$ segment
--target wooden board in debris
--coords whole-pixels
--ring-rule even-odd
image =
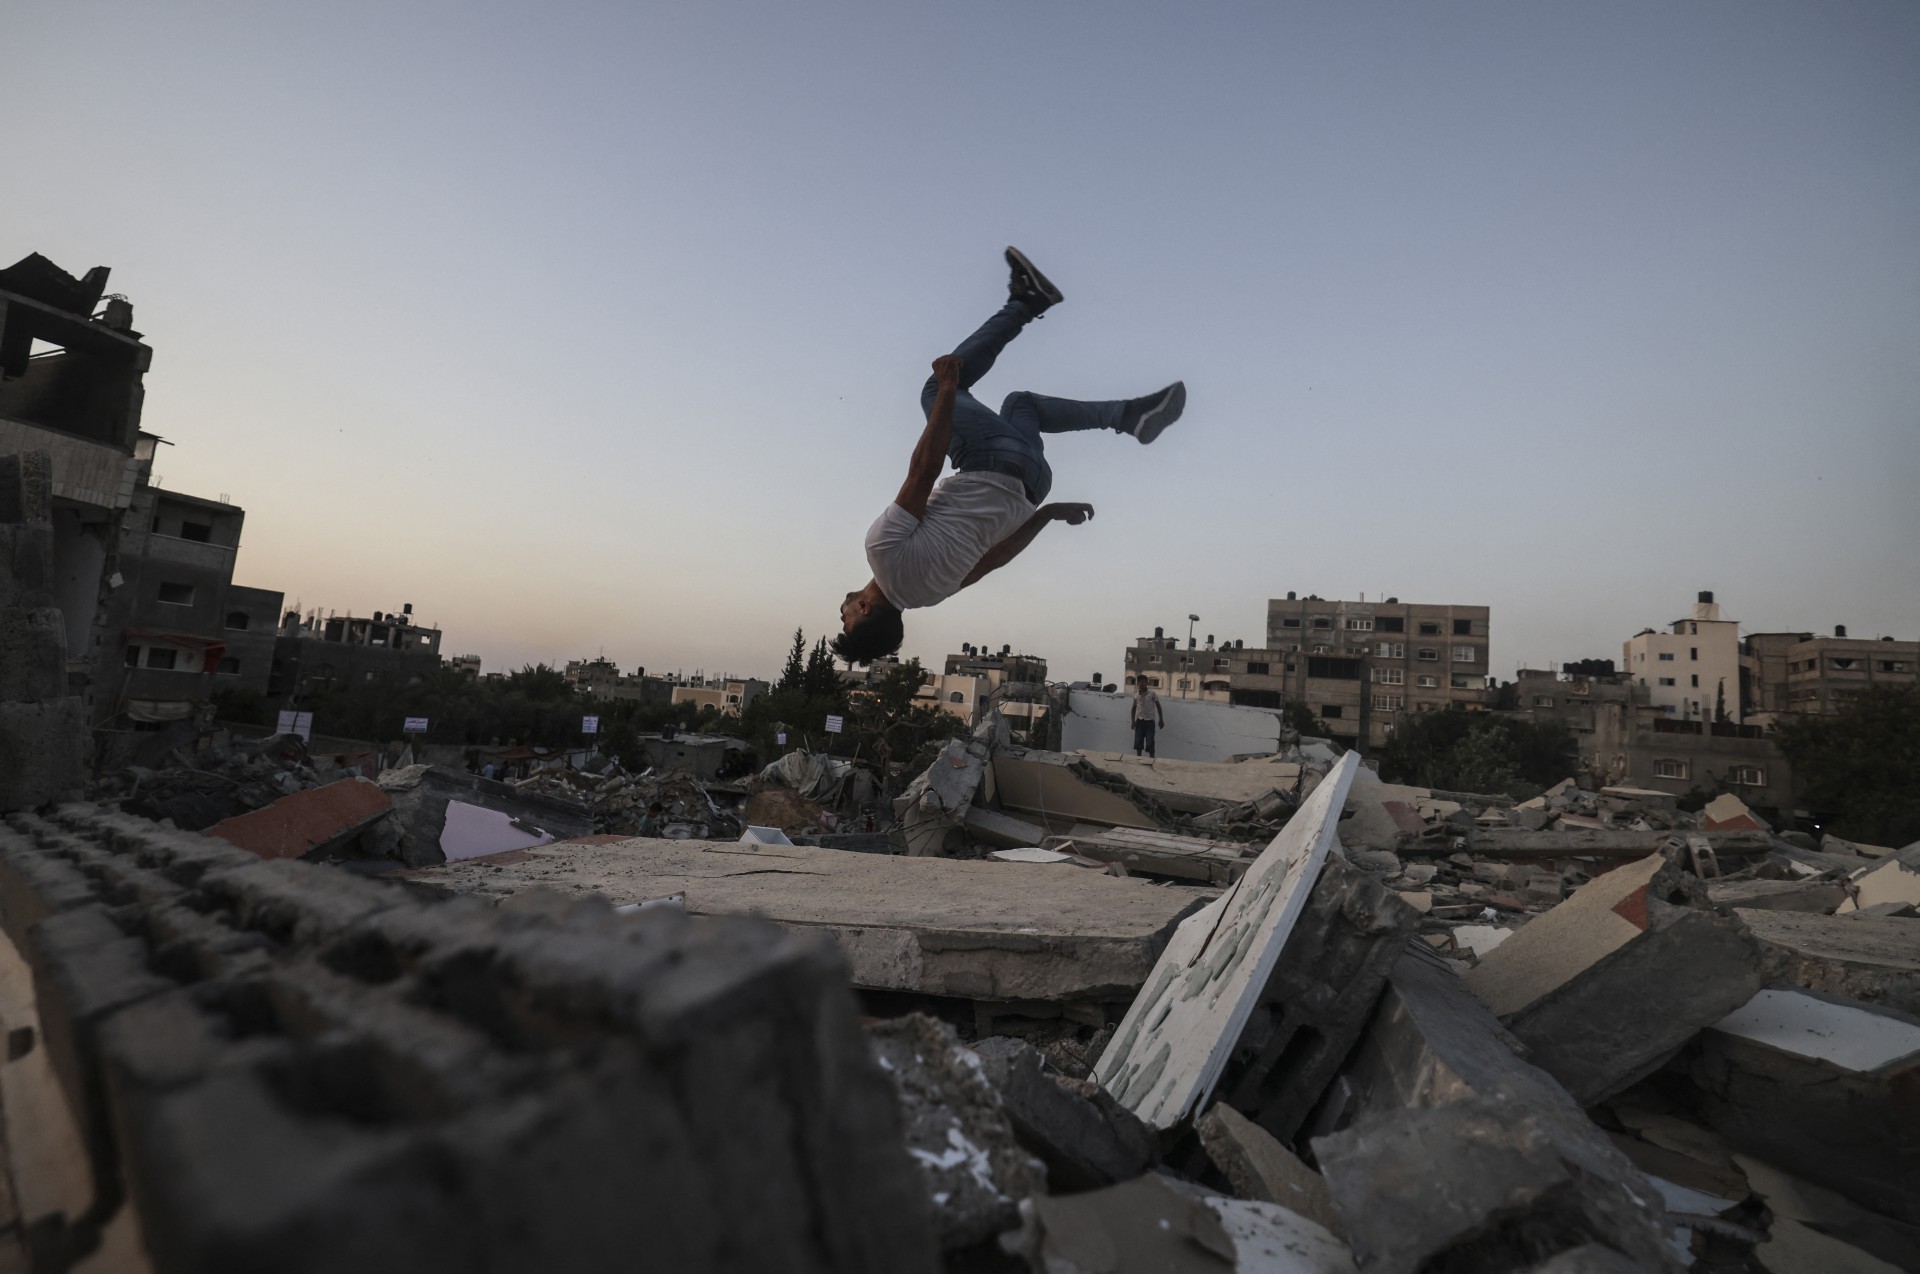
[[[1180,924],[1095,1069],[1095,1078],[1120,1102],[1154,1127],[1168,1129],[1203,1105],[1214,1089],[1319,875],[1334,842],[1338,820],[1359,763],[1356,753],[1347,753],[1235,885],[1200,912]]]

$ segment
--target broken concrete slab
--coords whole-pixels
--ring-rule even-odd
[[[604,844],[546,845],[498,858],[448,864],[403,874],[457,892],[499,899],[542,885],[575,895],[600,894],[619,905],[682,894],[691,914],[762,915],[785,928],[833,937],[846,957],[856,987],[986,1000],[1124,1002],[1143,983],[1177,922],[1206,903],[1205,892],[1076,870],[1024,869],[1002,863],[846,852],[809,846],[756,846],[722,842],[624,839]]]
[[[1001,849],[1037,848],[1042,846],[1047,833],[1044,827],[980,805],[970,805],[965,808],[962,825],[967,836],[974,841]]]
[[[973,1046],[983,1073],[998,1095],[1019,1141],[1046,1164],[1048,1183],[1055,1192],[1092,1189],[1137,1177],[1160,1158],[1157,1135],[1093,1082],[1057,1076],[1046,1071],[1042,1054],[1026,1042],[997,1036]]]
[[[1467,986],[1532,1050],[1532,1060],[1561,1082],[1583,1106],[1620,1091],[1659,1066],[1699,1031],[1748,1001],[1760,987],[1758,944],[1740,921],[1665,899],[1683,895],[1680,876],[1665,856],[1655,854],[1590,881],[1557,906],[1536,917],[1484,958],[1466,977]]]
[[[1225,1103],[1217,1103],[1196,1122],[1196,1131],[1210,1160],[1229,1182],[1237,1198],[1279,1204],[1323,1226],[1336,1236],[1342,1234],[1341,1223],[1333,1208],[1323,1179],[1275,1138]]]
[[[1313,1147],[1359,1266],[1371,1274],[1412,1274],[1431,1269],[1518,1270],[1592,1243],[1609,1249],[1651,1270],[1678,1270],[1657,1193],[1608,1142],[1582,1134],[1578,1112],[1476,1096],[1369,1120],[1313,1141]]]
[[[977,1245],[1019,1224],[1019,1201],[1045,1188],[1044,1166],[1017,1143],[1002,1103],[974,1057],[948,1025],[918,1013],[868,1024],[868,1035],[875,1055],[895,1087],[904,1124],[907,1150],[924,1172],[940,1247],[950,1252]]]
[[[1017,750],[994,754],[990,767],[1000,807],[1065,827],[1077,822],[1155,830],[1160,825],[1126,797],[1082,779],[1061,755]]]
[[[346,845],[371,825],[385,817],[393,806],[389,796],[373,781],[355,777],[287,795],[262,808],[218,822],[206,833],[267,859],[296,859],[328,852]]]
[[[1776,1218],[1766,1241],[1754,1247],[1753,1258],[1767,1274],[1899,1274],[1905,1267],[1890,1264],[1857,1247],[1792,1219]]]
[[[1874,1210],[1912,1225],[1920,1224],[1920,1115],[1909,1095],[1920,1088],[1920,1019],[1879,1006],[1806,991],[1768,988],[1703,1033],[1686,1069],[1699,1094],[1698,1113],[1736,1149],[1765,1158],[1794,1163],[1795,1171]]]
[[[1225,1274],[1354,1274],[1355,1264],[1345,1244],[1317,1223],[1275,1204],[1225,1198],[1159,1175],[1148,1175],[1104,1190],[1063,1197],[1036,1197],[1022,1209],[1026,1223],[1019,1235],[1002,1240],[1003,1247],[1024,1257],[1035,1274]]]
[[[1898,852],[1894,848],[1849,841],[1828,834],[1823,835],[1817,846],[1820,852],[1838,855],[1856,854],[1868,858],[1883,858]]]
[[[1254,859],[1240,844],[1139,829],[1084,824],[1073,827],[1066,835],[1049,838],[1047,846],[1108,863],[1118,863],[1132,873],[1145,873],[1211,884],[1226,885],[1239,877]]]
[[[1703,827],[1709,831],[1730,830],[1771,831],[1771,825],[1757,815],[1739,798],[1731,793],[1722,793],[1708,802],[1701,812]]]
[[[1920,1269],[1920,1229],[1864,1208],[1846,1197],[1753,1156],[1737,1154],[1732,1157],[1754,1193],[1761,1197],[1778,1222],[1782,1218],[1802,1223],[1905,1270]]]
[[[1848,883],[1850,897],[1835,908],[1836,913],[1846,913],[1880,904],[1891,903],[1910,905],[1920,904],[1920,849],[1898,851],[1872,865],[1854,873]]]
[[[1920,1015],[1920,918],[1849,915],[1822,916],[1743,909],[1735,912],[1760,942],[1765,982],[1842,995]]]
[[[1359,764],[1357,754],[1346,754],[1288,824],[1227,893],[1179,926],[1145,986],[1132,1004],[1095,1071],[1096,1078],[1124,1104],[1155,1128],[1170,1128],[1195,1110],[1213,1092],[1255,1011],[1329,856],[1339,812]]]
[[[1661,850],[1673,834],[1659,829],[1644,831],[1604,828],[1565,828],[1566,819],[1561,820],[1563,827],[1539,832],[1522,828],[1475,828],[1468,834],[1468,848],[1473,855],[1498,858],[1575,857],[1624,858],[1636,859]],[[1718,856],[1731,857],[1762,853],[1770,847],[1770,839],[1762,833],[1746,830],[1706,835],[1706,840]]]
[[[1137,757],[1132,754],[1081,749],[1075,754],[1096,771],[1121,779],[1181,814],[1203,814],[1224,807],[1256,801],[1278,789],[1283,795],[1285,808],[1291,808],[1300,785],[1302,766],[1296,763],[1266,762],[1229,763]]]
[[[1747,879],[1743,880],[1712,880],[1707,882],[1708,899],[1718,907],[1830,914],[1848,898],[1845,887],[1835,882],[1795,880]]]
[[[1475,956],[1485,958],[1515,934],[1515,929],[1489,925],[1458,925],[1451,932],[1457,948],[1473,951]]]

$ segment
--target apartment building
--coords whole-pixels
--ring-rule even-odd
[[[1740,644],[1741,705],[1750,718],[1769,724],[1783,713],[1830,714],[1839,711],[1851,699],[1877,686],[1910,686],[1920,674],[1920,641],[1898,641],[1891,637],[1851,638],[1845,626],[1836,626],[1831,636],[1817,636],[1811,633],[1752,633]]]
[[[671,704],[692,703],[702,708],[711,707],[724,716],[739,716],[752,700],[769,689],[769,683],[758,679],[698,676],[688,683],[674,685],[671,690]]]
[[[1041,657],[1015,653],[1010,645],[1003,645],[996,653],[975,645],[963,643],[961,652],[945,655],[941,672],[944,677],[975,677],[981,681],[981,707],[989,702],[999,710],[1018,737],[1029,737],[1035,721],[1046,712],[1047,660]]]
[[[1240,641],[1198,649],[1192,638],[1186,651],[1157,628],[1154,638],[1138,638],[1124,656],[1128,689],[1142,677],[1161,694],[1275,709],[1291,701],[1303,702],[1318,719],[1325,734],[1350,745],[1370,747],[1385,743],[1398,721],[1410,714],[1456,707],[1476,711],[1486,709],[1490,609],[1484,606],[1403,603],[1392,597],[1373,603],[1289,595],[1269,601],[1265,645],[1250,649]]]
[[[1654,710],[1676,720],[1741,722],[1740,642],[1737,622],[1723,617],[1711,591],[1701,591],[1688,616],[1671,622],[1668,632],[1644,629],[1623,643],[1623,668],[1636,684],[1646,687]]]
[[[293,707],[307,695],[345,689],[350,686],[394,676],[413,684],[439,671],[441,630],[416,625],[409,602],[400,613],[374,611],[370,617],[322,613],[316,608],[305,613],[287,611],[280,622],[267,689],[268,698],[282,708]]]
[[[670,702],[673,698],[674,680],[664,676],[648,676],[642,665],[630,676],[622,674],[614,662],[603,657],[590,660],[569,660],[565,667],[563,676],[581,695],[598,700],[623,700],[645,702]]]
[[[246,513],[229,502],[164,490],[150,484],[152,447],[143,447],[129,516],[123,520],[115,555],[119,586],[110,589],[104,609],[107,637],[95,661],[93,722],[96,728],[139,727],[189,718],[219,690],[244,690],[264,695],[268,688],[283,594],[277,591],[242,587],[232,583]],[[141,441],[161,441],[143,433]]]

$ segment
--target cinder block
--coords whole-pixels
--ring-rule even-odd
[[[83,705],[79,698],[64,698],[35,703],[0,703],[0,815],[35,809],[51,803],[76,799],[83,792],[90,744]]]
[[[65,629],[61,612],[52,608],[0,608],[0,702],[36,702],[67,697]]]
[[[33,609],[52,605],[54,597],[53,530],[49,524],[11,524],[0,521],[0,608]]]

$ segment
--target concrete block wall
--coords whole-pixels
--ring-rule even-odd
[[[0,814],[78,797],[85,779],[88,745],[83,702],[68,693],[65,619],[54,604],[53,476],[51,459],[45,452],[19,452],[0,456],[0,567],[0,656]]]
[[[132,1209],[156,1271],[432,1271],[656,1269],[917,1271],[935,1267],[928,1203],[904,1146],[895,1099],[863,1039],[842,962],[830,947],[753,920],[693,918],[666,909],[621,916],[600,899],[424,902],[401,890],[305,864],[265,861],[221,842],[81,805],[9,817],[0,832],[0,928],[32,968],[41,1039],[87,1144],[97,1204],[38,1237],[36,1269],[57,1269],[88,1251],[119,1210]]]

